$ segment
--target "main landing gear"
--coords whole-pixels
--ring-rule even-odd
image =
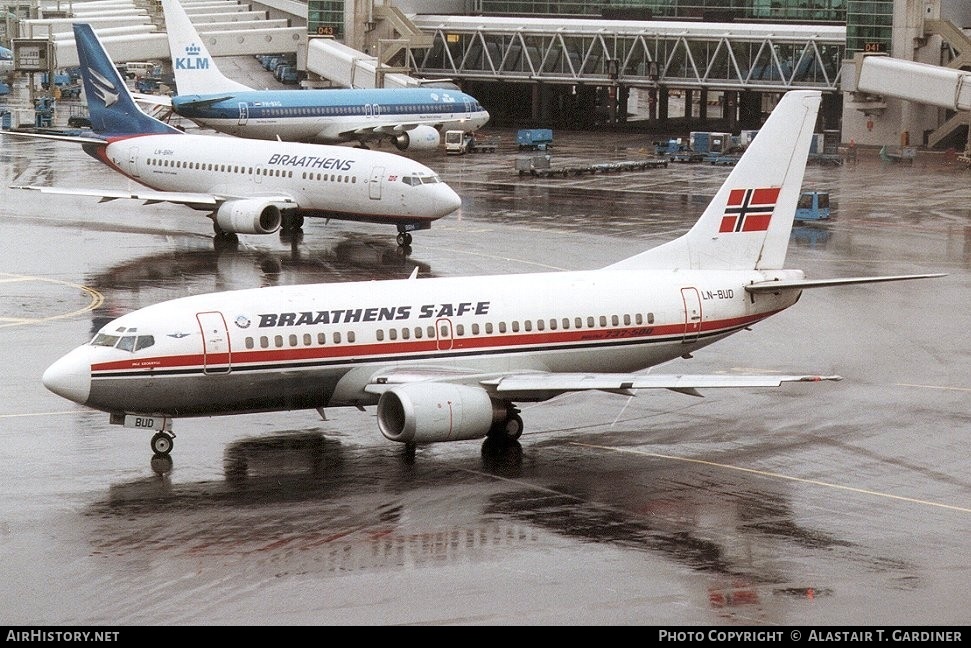
[[[399,231],[396,239],[398,246],[403,247],[409,247],[412,242],[412,236],[409,232],[403,231]]]
[[[493,425],[487,435],[488,439],[494,442],[513,442],[518,440],[522,435],[524,428],[524,423],[519,413],[519,409],[510,404],[506,419]]]

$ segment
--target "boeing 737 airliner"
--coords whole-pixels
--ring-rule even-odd
[[[400,155],[341,146],[248,140],[221,136],[190,135],[154,119],[139,110],[97,36],[88,24],[75,24],[74,29],[93,134],[74,136],[19,133],[25,135],[80,142],[87,153],[129,178],[152,190],[133,189],[128,191],[72,189],[34,186],[16,187],[44,192],[94,196],[107,200],[126,198],[155,202],[171,202],[210,212],[217,234],[270,234],[282,227],[289,229],[301,227],[305,216],[383,223],[397,226],[399,245],[410,245],[411,231],[430,228],[431,222],[460,208],[461,198],[428,167]]]
[[[358,142],[363,147],[367,141],[388,139],[400,150],[436,149],[441,141],[441,133],[447,130],[474,131],[487,123],[489,116],[476,99],[460,91],[436,88],[324,89],[292,90],[254,90],[226,77],[220,71],[178,0],[162,0],[173,68],[178,94],[171,99],[171,107],[176,114],[218,131],[247,138],[326,143]]]
[[[70,352],[48,368],[42,380],[50,390],[72,401],[111,413],[112,422],[155,431],[151,445],[154,453],[166,455],[173,447],[172,418],[343,406],[376,406],[379,431],[389,440],[413,444],[483,438],[516,439],[524,428],[516,403],[545,400],[566,392],[596,390],[625,394],[660,388],[697,395],[699,389],[778,386],[784,382],[830,380],[836,376],[792,375],[670,375],[636,372],[692,353],[794,305],[805,288],[939,276],[917,275],[810,280],[800,270],[784,269],[787,248],[821,96],[816,90],[787,92],[696,224],[682,237],[599,270],[453,278],[426,278],[358,283],[283,286],[197,295],[160,303],[126,314],[103,327],[90,342]]]

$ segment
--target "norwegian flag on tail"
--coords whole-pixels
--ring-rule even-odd
[[[718,233],[764,231],[768,229],[775,206],[780,192],[780,188],[760,188],[756,189],[737,189],[731,190]]]

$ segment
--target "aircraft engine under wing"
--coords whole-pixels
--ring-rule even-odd
[[[440,133],[435,128],[425,125],[418,125],[392,138],[394,145],[400,150],[436,150],[440,143]]]
[[[449,383],[418,382],[394,385],[382,394],[378,402],[377,415],[380,432],[391,441],[422,443],[476,439],[486,436],[494,424],[505,419],[507,407],[494,401],[483,387]]]
[[[215,220],[219,227],[225,232],[230,232],[240,234],[268,234],[277,231],[280,227],[282,219],[281,210],[274,202],[258,198],[252,199],[240,199],[228,200],[220,205],[216,213]]]

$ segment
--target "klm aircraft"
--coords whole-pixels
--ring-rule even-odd
[[[444,130],[474,131],[487,123],[489,115],[474,97],[456,90],[434,88],[255,90],[226,77],[220,72],[178,0],[162,0],[175,79],[179,94],[170,100],[173,112],[201,125],[232,135],[256,139],[325,143],[357,142],[362,148],[370,141],[390,140],[399,150],[424,150],[437,148]]]

